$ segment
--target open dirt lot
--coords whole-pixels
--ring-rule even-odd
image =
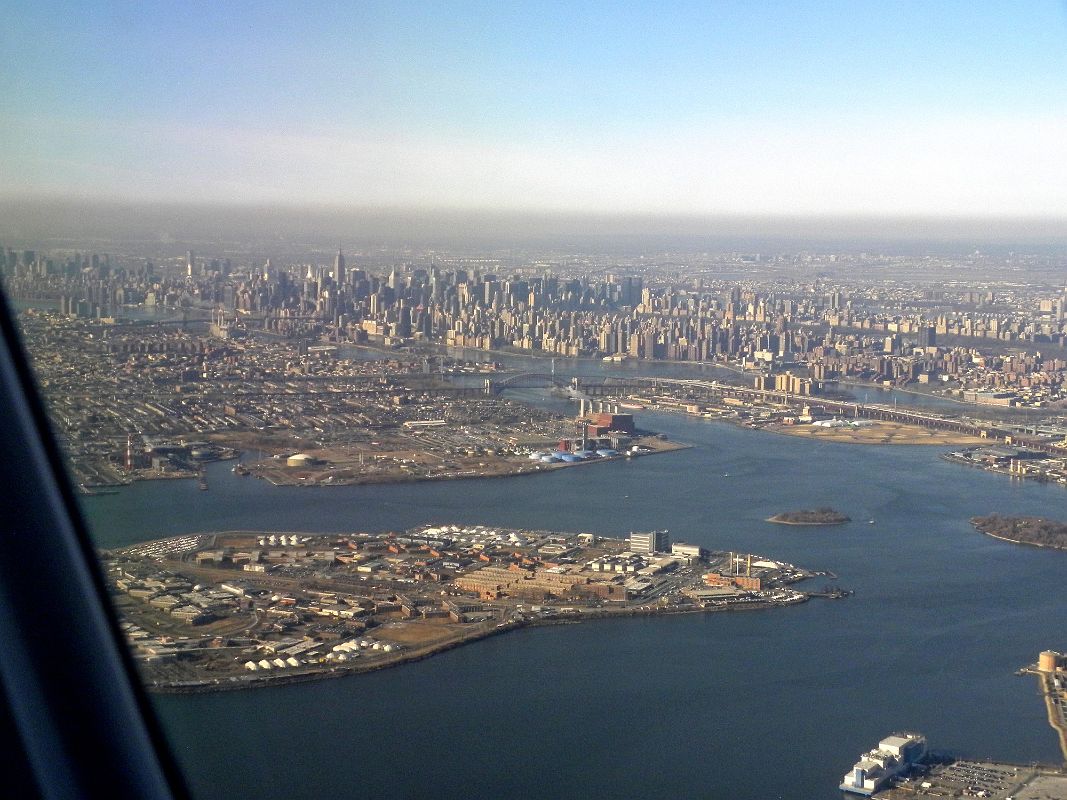
[[[768,426],[765,430],[801,437],[826,441],[865,444],[918,444],[951,446],[988,444],[988,442],[979,438],[947,431],[914,426],[893,422],[872,421],[871,424],[858,427],[827,428],[808,425],[780,425]]]

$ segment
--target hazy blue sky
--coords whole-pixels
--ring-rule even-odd
[[[394,3],[14,2],[0,23],[0,192],[206,201],[670,213],[1066,214],[1067,209],[1067,15],[1061,2],[772,2],[620,3],[400,2]]]

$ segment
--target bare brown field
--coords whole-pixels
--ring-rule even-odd
[[[809,425],[779,425],[767,426],[767,430],[794,436],[825,441],[862,444],[934,445],[955,446],[987,444],[988,442],[977,437],[948,431],[915,426],[895,422],[874,421],[870,424],[856,428],[828,428]]]

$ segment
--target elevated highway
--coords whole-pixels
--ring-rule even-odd
[[[966,419],[941,415],[924,410],[906,409],[878,404],[865,404],[831,399],[813,395],[799,395],[780,391],[759,389],[697,379],[653,378],[628,378],[582,387],[585,394],[620,394],[649,393],[666,394],[675,399],[690,400],[695,403],[720,401],[725,398],[733,398],[751,403],[793,407],[804,405],[817,405],[842,418],[879,420],[955,432],[996,441],[1010,437],[1012,444],[1055,455],[1063,455],[1063,450],[1044,440],[1020,435],[1002,424],[991,420]]]

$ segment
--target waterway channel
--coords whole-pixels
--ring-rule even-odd
[[[1012,674],[1042,649],[1067,647],[1063,624],[1067,554],[1016,546],[975,533],[967,518],[989,512],[1067,517],[1064,488],[1019,481],[943,462],[938,447],[857,445],[812,441],[663,413],[640,412],[639,423],[695,446],[672,454],[574,468],[538,476],[379,486],[286,488],[232,475],[225,463],[211,466],[207,493],[190,481],[153,481],[82,501],[95,537],[102,547],[195,530],[242,529],[329,531],[396,530],[424,522],[460,522],[625,535],[629,531],[669,527],[672,537],[716,549],[750,551],[837,573],[854,597],[768,611],[625,620],[522,630],[378,674],[256,691],[156,698],[157,707],[196,797],[583,798],[596,796],[816,800],[840,797],[836,784],[858,755],[894,729],[918,729],[939,749],[1016,761],[1057,761],[1058,747],[1033,679]],[[762,521],[778,511],[829,504],[853,517],[848,525],[824,528],[782,528]],[[533,389],[519,395],[557,408],[565,402]]]

